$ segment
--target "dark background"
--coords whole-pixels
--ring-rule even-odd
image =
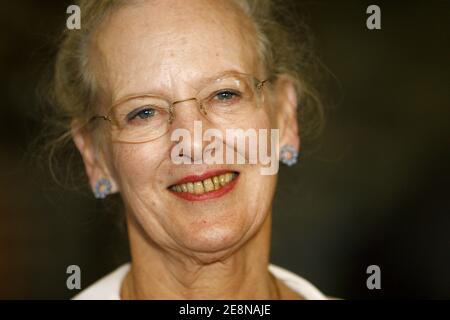
[[[282,168],[274,209],[272,262],[302,275],[327,294],[343,298],[450,298],[450,127],[449,62],[450,52],[449,1],[330,1],[295,1],[299,12],[306,15],[315,36],[319,57],[337,79],[337,89],[323,94],[335,97],[328,113],[328,123],[318,153],[305,158],[294,168]],[[51,178],[44,163],[29,161],[35,155],[30,146],[42,129],[36,86],[55,51],[55,39],[65,23],[68,1],[19,0],[0,3],[0,298],[68,298],[77,293],[66,288],[66,266],[73,264],[81,266],[83,288],[128,259],[126,243],[122,240],[115,216],[102,202],[94,200],[86,186],[80,191],[59,187]],[[366,28],[366,7],[378,3],[382,12],[382,30],[371,31]],[[381,268],[381,290],[368,290],[366,268],[373,263]]]

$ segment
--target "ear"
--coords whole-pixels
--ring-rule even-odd
[[[76,123],[72,123],[72,127],[71,131],[73,140],[82,157],[84,164],[86,173],[88,177],[91,188],[91,190],[95,190],[95,186],[97,182],[102,178],[107,178],[111,182],[112,188],[111,192],[117,192],[118,188],[111,174],[110,174],[103,157],[97,149],[91,132],[82,127],[78,126]]]
[[[297,105],[298,103],[297,94],[294,82],[288,76],[278,76],[275,89],[276,91],[276,115],[278,127],[280,131],[280,147],[287,145],[292,145],[300,153],[300,142],[299,129],[297,115]]]

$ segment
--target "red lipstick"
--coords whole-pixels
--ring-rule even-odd
[[[186,192],[175,192],[169,189],[173,194],[180,198],[190,201],[200,201],[212,199],[220,197],[226,194],[232,190],[236,184],[240,175],[238,173],[233,179],[223,186],[220,187],[220,189],[199,194],[192,193]],[[174,185],[184,184],[190,182],[196,182],[208,179],[208,178],[221,175],[227,173],[234,172],[229,170],[216,170],[212,171],[209,171],[201,175],[191,175],[187,176],[180,180]]]
[[[214,170],[206,172],[204,174],[200,175],[190,175],[183,178],[175,183],[173,184],[181,184],[191,182],[201,181],[209,178],[214,176],[218,176],[223,174],[232,172],[234,171],[226,170]]]

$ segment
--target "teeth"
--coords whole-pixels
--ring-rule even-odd
[[[237,177],[237,173],[227,173],[209,178],[202,181],[190,182],[183,184],[175,185],[171,187],[171,190],[175,192],[185,192],[197,194],[201,194],[212,191],[217,190],[224,186],[230,182],[236,177]]]
[[[204,193],[204,187],[202,181],[199,181],[194,183],[194,193],[196,194],[200,194]]]
[[[219,182],[221,186],[224,186],[226,184],[225,175],[220,175],[219,178]]]
[[[209,192],[214,190],[214,186],[213,182],[210,178],[208,179],[207,179],[203,181],[204,189],[205,192]]]
[[[219,178],[216,176],[213,177],[214,190],[218,190],[220,187]]]

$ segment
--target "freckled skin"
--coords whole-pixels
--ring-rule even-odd
[[[140,144],[111,143],[107,145],[104,166],[110,168],[111,179],[123,198],[126,209],[133,266],[122,287],[122,298],[250,298],[273,298],[277,288],[267,272],[270,241],[271,205],[277,176],[262,176],[257,165],[174,165],[170,159],[170,151],[173,146],[169,133],[157,140]],[[96,35],[92,52],[97,63],[96,76],[111,99],[115,101],[129,94],[147,92],[163,93],[175,99],[184,99],[195,94],[194,86],[200,79],[228,70],[249,73],[261,78],[265,75],[258,63],[251,24],[245,16],[228,1],[191,0],[187,1],[166,0],[162,1],[146,1],[119,9],[102,26]],[[166,188],[186,175],[203,173],[207,169],[220,169],[239,170],[240,178],[233,191],[220,198],[205,201],[191,202],[175,197]],[[186,128],[192,132],[194,120],[204,120],[195,103],[187,102],[176,106],[176,117],[171,129]],[[261,108],[253,116],[238,126],[244,129],[272,128],[274,124],[267,109]],[[209,122],[203,121],[203,131],[211,126]],[[282,286],[282,294],[290,293]],[[204,148],[207,144],[193,147]]]

